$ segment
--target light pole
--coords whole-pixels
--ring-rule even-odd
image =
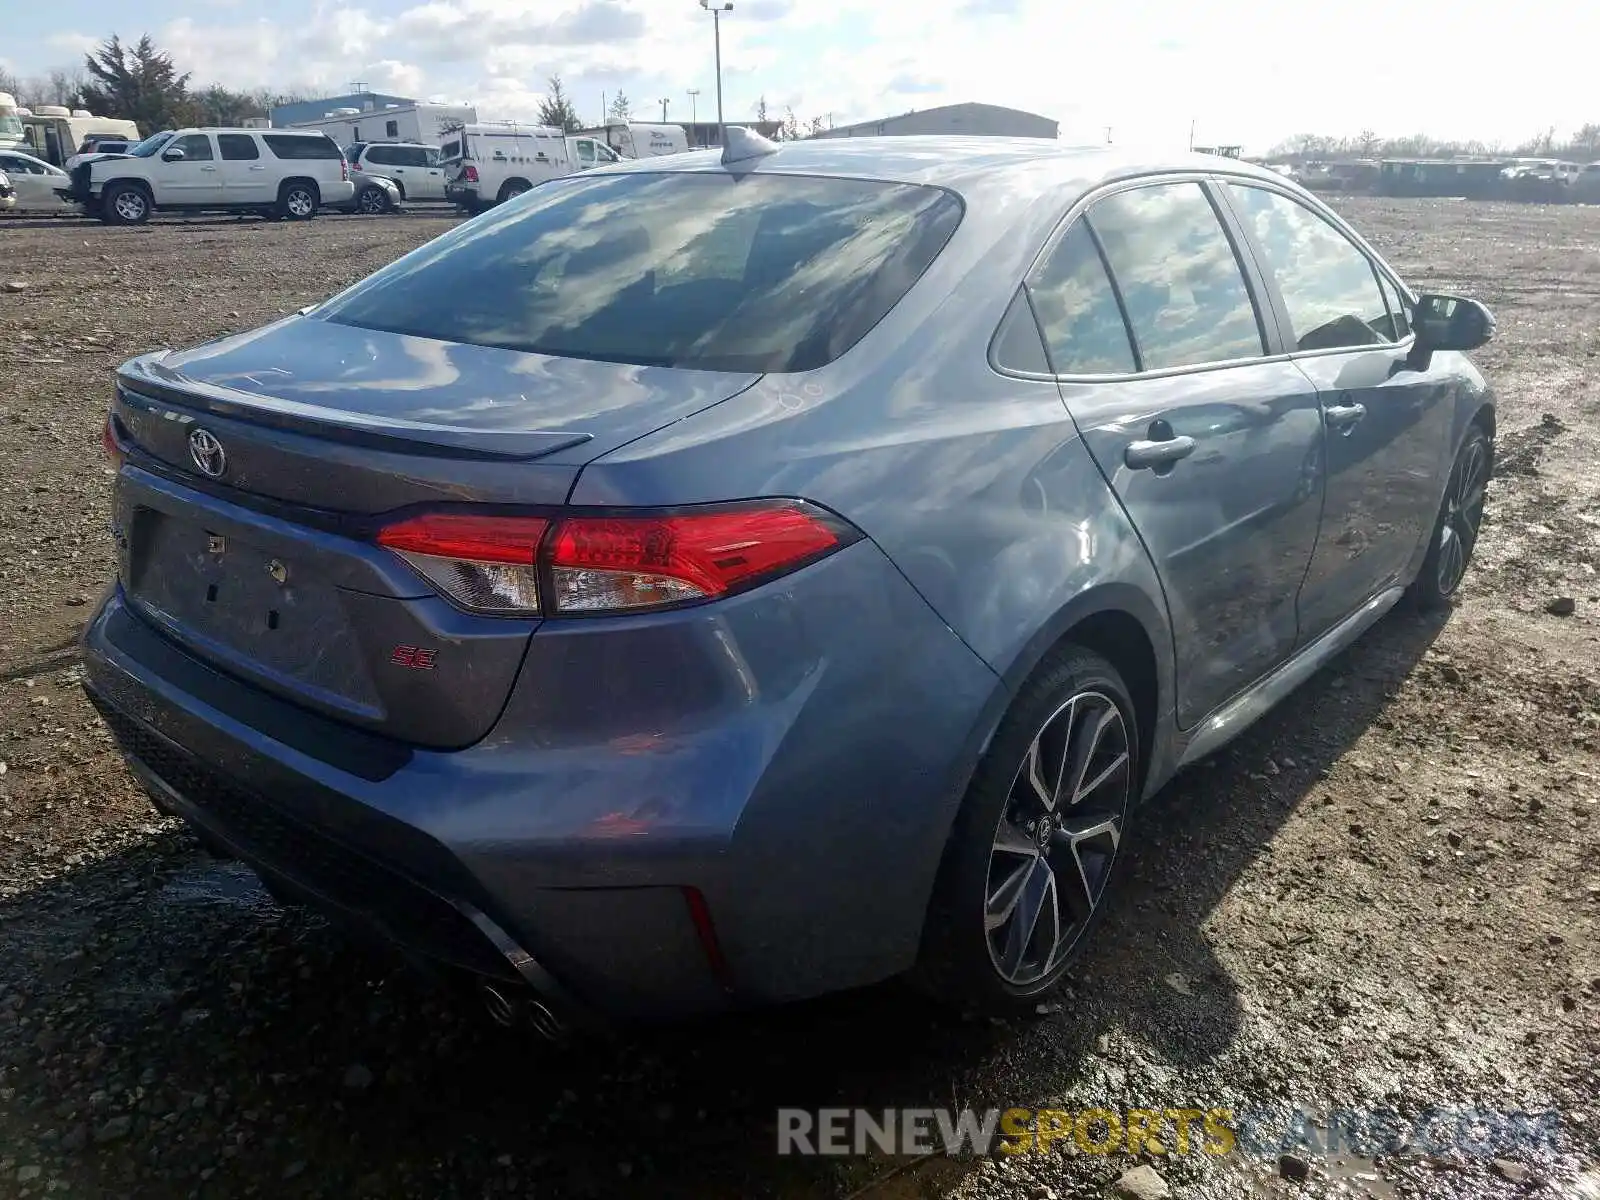
[[[716,63],[718,146],[725,144],[725,126],[723,114],[722,87],[720,60],[720,16],[722,12],[730,12],[734,9],[732,0],[700,0],[701,7],[713,14]]]
[[[662,107],[662,122],[664,125],[667,121],[668,106],[670,102],[668,98],[663,98],[659,101]]]
[[[700,93],[700,89],[688,89],[686,94],[688,95],[691,101],[691,127],[697,126],[697,98]],[[698,145],[698,132],[694,134]]]

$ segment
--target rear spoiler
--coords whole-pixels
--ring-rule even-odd
[[[200,411],[257,425],[400,454],[485,460],[528,461],[588,442],[592,434],[545,431],[483,431],[382,417],[273,398],[197,381],[159,365],[165,351],[131,360],[117,372],[117,390],[123,402],[172,420],[191,419]]]

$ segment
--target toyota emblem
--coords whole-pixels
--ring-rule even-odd
[[[202,474],[212,479],[221,478],[226,468],[226,456],[220,441],[208,431],[202,428],[196,428],[191,431],[188,440],[189,450],[192,461]]]

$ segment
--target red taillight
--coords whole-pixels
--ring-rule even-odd
[[[383,528],[377,538],[379,544],[402,552],[479,561],[531,565],[536,561],[537,549],[548,523],[544,518],[488,516],[459,513],[433,513],[414,517]]]
[[[464,168],[462,177],[464,181],[471,183],[475,183],[479,182],[479,173],[474,165],[468,164]]]
[[[686,512],[545,518],[438,512],[409,518],[380,530],[376,541],[396,551],[460,605],[481,612],[554,615],[635,612],[718,598],[793,571],[855,540],[856,533],[836,518],[804,502],[784,500]],[[540,574],[550,589],[540,600]]]
[[[836,529],[801,508],[785,506],[693,515],[572,518],[561,521],[548,547],[557,609],[564,611],[605,611],[637,608],[720,597],[750,581],[795,567],[840,545]]]
[[[341,154],[341,181],[348,181],[349,177],[349,164],[345,156]]]
[[[458,513],[433,513],[407,519],[379,530],[377,542],[401,554],[414,568],[458,604],[475,611],[507,615],[535,614],[540,610],[537,550],[548,524],[543,518],[488,516]]]
[[[114,468],[120,469],[123,461],[124,455],[117,439],[112,417],[108,414],[107,419],[102,431],[102,445],[104,453]]]

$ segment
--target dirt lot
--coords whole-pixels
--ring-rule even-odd
[[[0,1013],[0,1196],[840,1196],[1097,1197],[1131,1160],[1063,1152],[996,1161],[804,1161],[773,1156],[776,1105],[1328,1108],[1456,1106],[1560,1111],[1555,1148],[1507,1153],[1508,1164],[1408,1145],[1376,1160],[1311,1156],[1307,1181],[1282,1182],[1276,1155],[1150,1160],[1176,1195],[1600,1196],[1600,472],[1600,209],[1352,199],[1348,212],[1415,283],[1477,294],[1496,310],[1501,335],[1479,358],[1501,393],[1499,459],[1487,528],[1461,605],[1445,623],[1396,613],[1231,750],[1167,790],[1149,812],[1121,903],[1056,1012],[1014,1025],[967,1022],[934,1013],[893,989],[555,1056],[379,959],[353,950],[314,918],[273,909],[245,874],[209,859],[140,797],[77,685],[74,640],[111,568],[100,435],[113,365],[136,352],[248,327],[317,299],[449,227],[444,217],[322,219],[310,226],[198,221],[125,230],[68,222],[0,221],[0,279],[28,285],[0,298],[0,429],[8,463],[0,484]],[[1547,614],[1549,600],[1574,597],[1576,615]]]

